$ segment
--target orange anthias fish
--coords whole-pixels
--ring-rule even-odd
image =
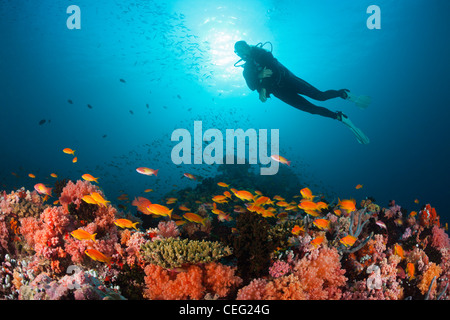
[[[308,200],[302,200],[298,205],[299,208],[306,211],[307,210],[317,211],[318,209],[318,207],[316,203],[312,201]]]
[[[217,195],[213,197],[212,200],[217,203],[227,203],[228,201],[228,200],[227,196],[223,195]]]
[[[409,275],[409,280],[415,279],[415,267],[413,263],[408,263],[406,267],[407,274]]]
[[[291,233],[295,235],[299,235],[300,233],[305,231],[304,228],[304,226],[300,227],[299,225],[295,225],[292,230]]]
[[[417,204],[420,202],[418,201],[420,200],[416,199],[413,201]]]
[[[343,200],[341,201],[338,197],[338,206],[340,206],[340,208],[348,211],[349,212],[355,211],[356,209],[356,200],[352,199],[348,200]]]
[[[257,212],[262,215],[262,217],[266,218],[269,217],[275,217],[275,216],[274,212],[270,211],[271,210],[266,210],[262,209],[261,212]]]
[[[87,181],[94,182],[98,183],[98,177],[96,178],[89,174],[84,174],[83,173],[82,178]]]
[[[144,197],[138,197],[137,199],[135,198],[132,202],[132,204],[133,206],[137,206],[137,210],[147,215],[152,214],[147,211],[147,206],[151,204],[151,201],[148,199]]]
[[[74,155],[75,152],[76,151],[69,148],[64,148],[63,151],[64,153],[69,154],[70,154]]]
[[[229,185],[223,182],[218,182],[217,185],[221,187],[226,187],[224,188],[229,187]]]
[[[171,214],[173,210],[174,209],[170,209],[165,206],[157,204],[152,204],[154,203],[150,204],[146,207],[147,211],[156,215],[165,216],[169,216],[169,219],[171,216]]]
[[[271,202],[269,198],[265,196],[261,196],[254,201],[254,205],[260,206],[265,204],[269,202]]]
[[[315,226],[321,230],[326,230],[328,229],[330,225],[330,221],[325,219],[315,219],[313,223]]]
[[[35,178],[37,177],[33,174],[31,173],[27,175],[31,178]]]
[[[140,222],[134,222],[134,224],[131,220],[125,219],[116,219],[114,222],[115,225],[120,227],[123,228],[135,228],[133,229],[138,230],[136,227],[136,225]]]
[[[359,185],[356,185],[355,189],[360,189],[364,186],[361,184],[357,184]]]
[[[96,192],[93,192],[89,195],[98,203],[96,204],[102,205],[106,207],[106,204],[111,202],[106,200],[100,194]]]
[[[399,256],[403,259],[404,259],[404,251],[401,245],[397,244],[395,244],[394,247],[394,253]]]
[[[218,220],[222,222],[225,221],[229,221],[233,220],[233,219],[230,214],[228,214],[222,213],[224,214],[218,214]]]
[[[118,198],[117,196],[117,200],[124,201],[129,200],[128,195],[126,194],[121,194]]]
[[[196,180],[196,177],[193,175],[189,173],[184,173],[184,176],[192,180]]]
[[[302,189],[301,188],[300,192],[303,198],[307,200],[311,200],[311,201],[317,196],[312,195],[312,191],[308,188],[307,187]]]
[[[328,204],[327,204],[324,202],[321,201],[316,203],[318,211],[319,210],[326,209],[328,208]]]
[[[286,207],[290,205],[285,201],[280,201],[275,204],[280,207]]]
[[[314,238],[310,243],[316,248],[324,241],[324,237],[323,236],[319,236],[319,237]]]
[[[244,201],[249,201],[253,200],[254,196],[249,191],[243,190],[237,191],[237,190],[234,192],[235,196]]]
[[[208,218],[204,218],[197,214],[190,212],[188,212],[183,215],[183,216],[185,219],[191,222],[200,223],[204,226],[205,226],[205,222],[207,219]]]
[[[351,235],[348,235],[340,239],[340,243],[342,243],[345,247],[349,247],[353,246],[357,239],[357,238]]]
[[[231,198],[231,193],[229,191],[225,191],[223,194],[228,198],[231,199],[232,197]]]
[[[95,243],[95,237],[97,233],[92,234],[82,229],[78,229],[73,231],[72,230],[71,234],[73,237],[79,240],[93,240]]]
[[[35,185],[34,184],[34,188],[38,193],[43,194],[50,196],[51,196],[51,194],[52,188],[46,187],[43,183],[39,183]]]
[[[213,203],[213,207],[212,211],[213,213],[218,215],[221,214],[225,214],[222,210],[218,209],[216,203]]]
[[[72,161],[74,163],[76,163],[78,160],[77,156],[76,158],[75,156]]]
[[[290,166],[291,161],[289,161],[285,158],[279,155],[271,155],[271,158],[276,161],[287,165]]]
[[[90,204],[97,204],[95,205],[99,204],[93,199],[91,195],[84,195],[82,198],[82,200]]]
[[[108,257],[99,251],[95,249],[86,249],[85,252],[85,254],[91,258],[92,260],[106,263],[110,265],[111,263],[111,258]]]
[[[188,211],[192,210],[190,209],[185,206],[182,205],[178,207],[179,210],[184,211]]]
[[[156,169],[156,170],[145,167],[138,167],[136,170],[138,173],[150,176],[153,175],[157,176],[159,169]]]
[[[58,177],[57,174],[53,173],[51,173],[50,176],[54,178],[57,178]]]
[[[237,213],[245,213],[246,211],[246,209],[244,207],[240,206],[235,206],[233,211]]]

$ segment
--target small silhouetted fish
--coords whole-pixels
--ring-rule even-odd
[[[190,108],[186,110],[188,111],[188,112],[192,110],[192,108]]]
[[[163,106],[164,109],[167,109],[167,106]]]
[[[177,97],[180,99],[182,99],[180,95],[178,93]]]
[[[123,79],[120,79],[120,82],[125,83],[127,82]]]
[[[149,104],[146,104],[146,107],[149,108]]]
[[[73,101],[69,99],[67,100],[69,104],[73,104]]]
[[[47,120],[43,119],[39,121],[39,125],[43,125],[46,121]]]
[[[102,138],[106,138],[107,136],[105,133],[102,137]]]
[[[129,110],[130,114],[134,114],[135,113],[131,110]]]
[[[88,108],[92,109],[93,107],[89,104],[87,104]]]

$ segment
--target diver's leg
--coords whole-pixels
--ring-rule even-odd
[[[315,114],[334,119],[337,119],[337,113],[333,112],[326,108],[314,105],[303,97],[299,95],[292,91],[284,91],[278,92],[272,94],[284,102],[300,110],[313,114]]]
[[[339,97],[345,99],[347,96],[345,89],[337,90],[333,90],[321,91],[316,88],[307,82],[297,77],[295,77],[290,80],[290,85],[294,88],[296,92],[300,94],[305,95],[315,100],[321,101],[325,101],[331,99]]]

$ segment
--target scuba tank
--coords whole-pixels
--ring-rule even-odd
[[[260,42],[253,47],[263,48],[266,44],[270,44],[270,51],[272,54],[273,48],[273,46],[271,42],[268,41],[264,43]],[[234,62],[234,67],[244,67],[245,63],[238,64],[244,60],[241,57],[235,64]]]

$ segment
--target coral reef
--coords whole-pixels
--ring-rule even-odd
[[[58,180],[53,199],[22,188],[10,192],[0,191],[0,299],[60,300],[105,299],[204,299],[275,300],[286,299],[309,300],[350,300],[449,299],[450,259],[450,240],[443,219],[430,204],[423,205],[419,210],[410,212],[392,200],[385,209],[369,197],[352,207],[327,202],[324,196],[306,200],[295,177],[284,181],[261,182],[260,189],[250,166],[225,166],[215,178],[200,179],[196,188],[173,191],[165,197],[164,204],[173,212],[171,216],[146,215],[145,208],[125,213],[106,199],[107,195],[97,186],[88,181]],[[90,194],[94,194],[102,201],[88,203]],[[238,190],[244,191],[252,197],[238,197]],[[197,219],[186,220],[186,210]],[[84,238],[76,237],[74,231],[90,236]],[[119,219],[133,226],[115,223]],[[308,210],[304,201],[310,201]]]

